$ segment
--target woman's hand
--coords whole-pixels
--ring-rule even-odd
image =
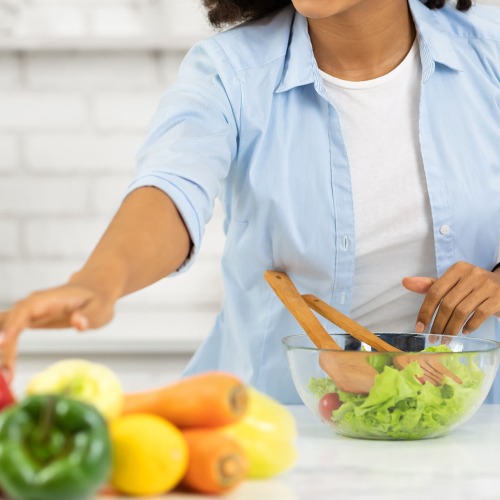
[[[102,238],[81,270],[72,275],[68,283],[62,286],[33,293],[13,306],[11,310],[0,313],[0,370],[6,371],[7,378],[11,380],[16,354],[17,337],[26,328],[62,328],[73,327],[79,330],[103,326],[113,318],[115,302],[121,297],[150,285],[175,271],[188,257],[192,244],[188,230],[175,204],[165,193],[154,187],[142,187],[134,191],[125,198]]]
[[[403,279],[403,284],[408,290],[426,295],[417,317],[416,332],[421,333],[427,329],[437,309],[435,318],[431,327],[431,333],[439,334],[456,335],[462,329],[463,334],[467,334],[475,330],[488,318],[492,315],[500,316],[500,272],[491,272],[465,262],[457,262],[448,269],[440,278],[418,277],[408,277]]]
[[[80,331],[101,326],[109,322],[113,318],[115,300],[106,298],[89,287],[75,284],[68,284],[58,287],[36,292],[19,301],[9,310],[0,313],[0,368],[8,380],[12,379],[17,349],[17,340],[21,332],[27,328],[64,328],[73,327]]]

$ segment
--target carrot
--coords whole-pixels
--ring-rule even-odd
[[[119,494],[119,493],[113,486],[109,484],[106,484],[100,488],[98,492],[99,496],[100,499],[101,495],[103,497],[110,497],[115,498],[120,495]]]
[[[241,446],[232,438],[221,433],[214,429],[192,429],[183,431],[189,450],[189,462],[187,471],[181,483],[182,487],[199,493],[214,494],[224,493],[233,489],[246,478],[249,466],[247,458]]]
[[[123,414],[142,413],[155,414],[168,420],[181,429],[199,427],[217,427],[236,422],[244,415],[247,407],[247,390],[243,383],[234,375],[219,371],[213,371],[184,378],[174,383],[155,389],[144,392],[125,394]]]

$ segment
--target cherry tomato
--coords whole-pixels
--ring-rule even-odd
[[[338,409],[342,404],[337,393],[327,393],[320,399],[318,409],[319,407],[319,412],[322,418],[326,421],[331,421],[332,412]]]

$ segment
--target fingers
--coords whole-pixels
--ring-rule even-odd
[[[105,325],[113,318],[114,312],[114,308],[112,304],[104,304],[96,300],[89,301],[86,305],[85,305],[72,313],[70,317],[70,322],[73,327],[80,331],[83,331],[89,328],[96,328]]]
[[[431,286],[436,280],[435,278],[415,276],[407,277],[403,278],[402,283],[404,287],[413,292],[422,294],[427,293]]]
[[[0,314],[0,331],[2,330],[5,320],[10,313],[10,310],[5,310],[7,311],[1,311]]]
[[[488,299],[475,308],[474,312],[469,319],[465,324],[463,328],[463,333],[467,334],[479,328],[483,322],[498,311],[498,305],[496,301],[492,299]]]
[[[89,322],[88,318],[85,314],[80,311],[76,311],[71,314],[70,318],[70,322],[71,326],[72,326],[79,331],[84,331],[88,329],[89,327]]]
[[[60,326],[70,326],[69,316],[76,308],[84,306],[90,299],[92,293],[83,289],[73,289],[60,287],[40,292],[36,292],[15,304],[10,311],[1,318],[2,322],[0,341],[0,367],[13,372],[17,349],[17,340],[20,334],[24,329],[32,327],[48,327],[54,324]]]
[[[416,331],[420,333],[426,330],[434,317],[430,333],[435,334],[457,335],[463,327],[464,333],[468,333],[476,329],[489,317],[500,309],[500,277],[488,271],[464,262],[458,262],[452,266],[438,279],[434,281],[428,290],[417,317]],[[413,289],[418,288],[417,282],[422,286],[424,282],[421,278],[408,278],[404,280],[414,280],[411,284]]]
[[[69,315],[77,308],[84,306],[90,299],[90,294],[85,291],[73,290],[69,293],[64,291],[60,288],[56,288],[40,292],[34,292],[25,299],[20,301],[15,304],[4,321],[2,330],[7,340],[11,338],[16,338],[25,328],[34,327],[43,327],[47,326],[52,322],[69,326]]]
[[[0,333],[0,366],[8,383],[12,381],[14,372],[14,368],[17,351],[17,338],[19,334],[27,325],[29,321],[28,307],[24,301],[20,301],[10,310],[3,320],[2,329]]]
[[[15,363],[17,352],[17,344],[16,339],[11,339],[8,341],[3,333],[0,336],[0,349],[1,357],[0,368],[8,384],[10,384],[13,380]]]
[[[443,297],[439,304],[439,308],[433,322],[431,329],[431,333],[455,335],[459,332],[471,311],[483,301],[485,297],[477,298],[478,293],[473,293],[472,284],[466,281],[460,281]]]
[[[70,284],[33,293],[26,298],[16,303],[10,311],[0,313],[0,369],[6,370],[9,374],[6,378],[11,379],[14,368],[17,350],[17,340],[21,332],[27,328],[50,328],[73,327],[80,331],[101,326],[112,320],[114,312],[114,301],[101,296],[91,289],[85,287]]]
[[[430,287],[427,292],[417,317],[416,329],[417,333],[422,333],[429,325],[438,307],[443,299],[455,286],[459,280],[458,276],[446,276],[446,272],[442,277],[434,281],[434,282]]]
[[[6,345],[12,340],[16,339],[20,332],[29,325],[30,319],[30,309],[26,301],[19,301],[11,310],[4,322],[2,330],[3,344]]]
[[[30,325],[30,308],[26,301],[20,301],[13,307],[5,319],[2,326],[2,331],[0,334],[0,365],[6,376],[6,378],[9,382],[12,380],[17,350],[17,339],[21,331]]]

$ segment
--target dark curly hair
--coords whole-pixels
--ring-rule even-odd
[[[291,3],[290,0],[201,0],[208,13],[208,18],[211,24],[217,28],[238,24],[242,22],[258,19]],[[445,4],[447,0],[424,0],[424,4],[431,9],[437,9],[442,8]],[[456,8],[461,11],[466,11],[472,6],[472,0],[457,0],[456,4]]]

